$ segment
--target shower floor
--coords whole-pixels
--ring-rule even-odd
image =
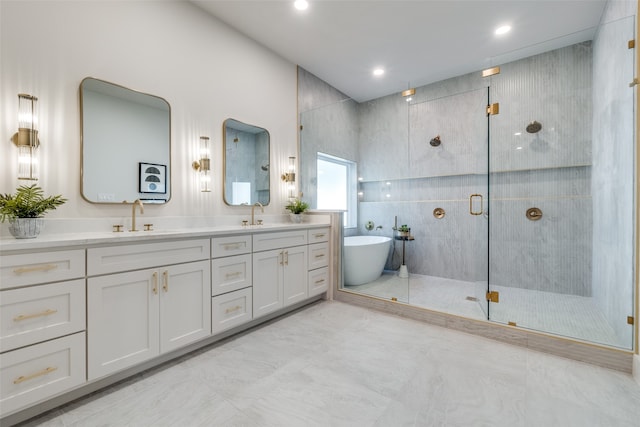
[[[601,344],[628,349],[631,348],[633,328],[629,325],[629,333],[626,339],[617,336],[596,305],[592,298],[493,285],[491,290],[500,292],[500,303],[490,303],[491,320],[500,323],[514,322],[520,327]],[[487,319],[485,297],[486,283],[476,283],[438,277],[413,274],[408,278],[399,278],[396,271],[386,271],[375,281],[357,286],[344,286],[348,290],[385,299],[397,298],[398,301],[433,310],[480,320]]]

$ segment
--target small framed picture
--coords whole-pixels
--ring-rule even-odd
[[[153,193],[166,194],[166,165],[139,162],[139,193]]]

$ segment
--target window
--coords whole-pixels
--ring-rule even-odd
[[[356,163],[351,161],[321,153],[317,153],[317,209],[340,210],[346,211],[344,217],[344,227],[357,227],[357,196]]]

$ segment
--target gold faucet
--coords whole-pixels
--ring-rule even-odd
[[[255,224],[254,215],[255,207],[258,206],[260,206],[262,214],[263,212],[264,214],[264,209],[263,205],[259,202],[256,202],[253,206],[252,204],[251,213],[251,221],[250,225],[257,225]]]
[[[132,223],[130,231],[133,232],[140,231],[136,229],[136,206],[139,206],[140,210],[140,214],[144,214],[144,208],[143,203],[140,199],[136,199],[132,204]]]

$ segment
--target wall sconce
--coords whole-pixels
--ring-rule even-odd
[[[296,158],[292,156],[293,157],[289,157],[289,165],[287,171],[281,175],[281,179],[288,184],[288,190],[289,198],[295,198],[295,164]]]
[[[210,192],[210,185],[211,181],[210,170],[210,162],[209,137],[201,136],[200,139],[200,159],[192,163],[193,168],[200,173],[200,186],[201,192]]]
[[[37,153],[39,145],[38,130],[37,97],[26,94],[18,94],[19,103],[18,106],[18,131],[11,139],[18,149],[18,179],[29,180],[38,180],[38,160]]]

